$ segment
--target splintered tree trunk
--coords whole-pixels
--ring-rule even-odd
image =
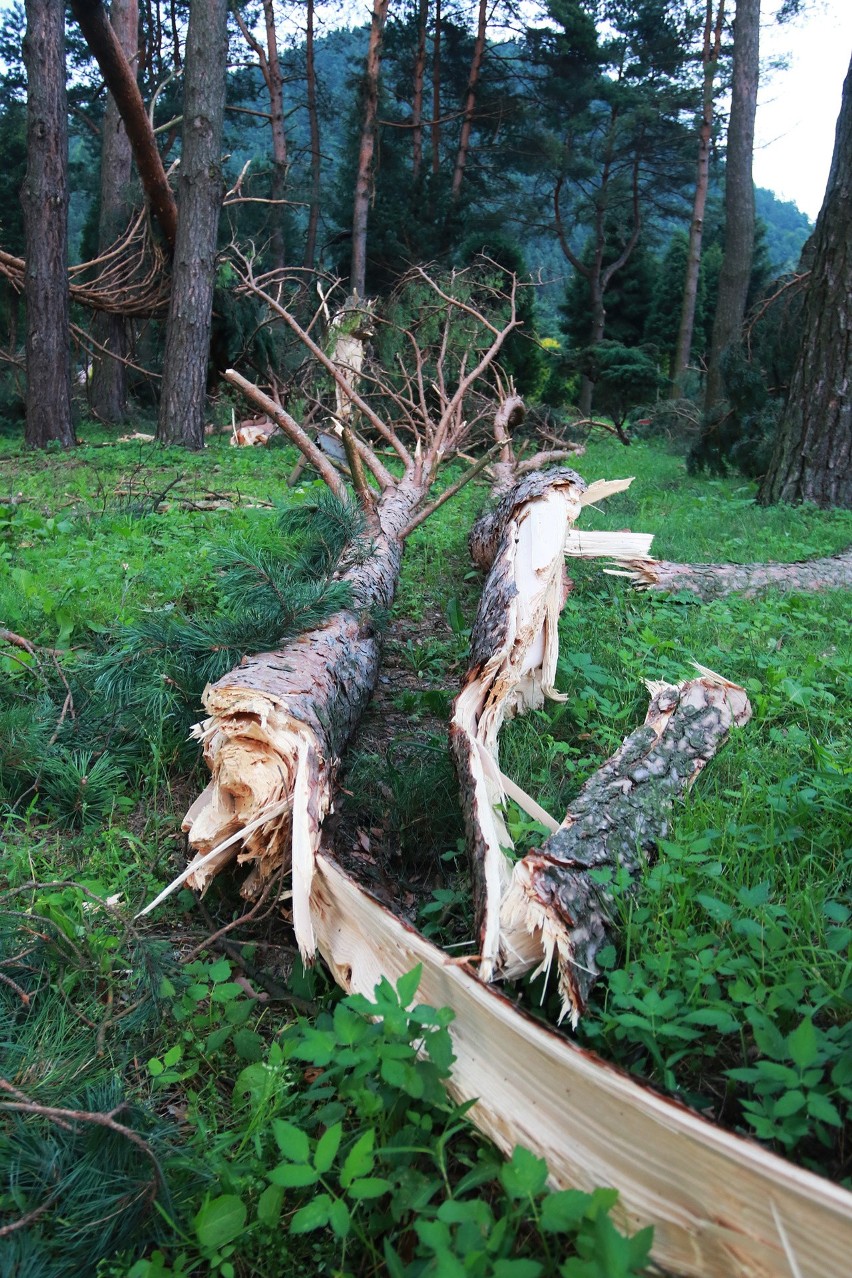
[[[101,157],[100,207],[98,247],[101,254],[115,242],[127,223],[131,207],[129,196],[132,166],[132,148],[114,96],[109,93],[103,123]],[[127,319],[117,314],[100,314],[93,319],[94,338],[109,354],[96,350],[93,361],[90,401],[94,414],[105,422],[122,422],[126,416],[127,380],[125,359],[129,350]],[[110,22],[129,64],[135,66],[138,43],[138,0],[111,0]]]
[[[352,290],[363,298],[366,290],[366,264],[368,215],[373,183],[373,165],[377,127],[379,77],[381,56],[381,41],[388,10],[389,0],[374,0],[367,58],[363,87],[363,114],[354,199],[350,282]]]
[[[177,227],[177,210],[174,196],[168,182],[150,121],[137,82],[135,72],[131,67],[107,15],[102,0],[71,0],[71,8],[124,122],[132,147],[140,178],[152,211],[170,248],[175,246]]]
[[[164,361],[164,373],[157,434],[160,442],[199,449],[204,447],[204,415],[213,294],[215,285],[217,233],[223,186],[220,152],[227,67],[227,0],[196,0],[191,6],[186,48],[183,144],[179,181],[179,215]]]
[[[841,109],[837,125],[833,159],[826,194],[814,234],[813,261],[802,318],[802,341],[770,466],[758,496],[761,503],[812,501],[820,506],[852,507],[852,404],[848,388],[852,369],[852,190],[852,64],[844,85]]]
[[[639,590],[668,591],[688,591],[704,602],[737,592],[750,598],[768,589],[806,591],[852,587],[852,549],[835,556],[793,563],[714,564],[682,564],[650,559],[626,558],[619,560],[619,569],[604,570],[614,575],[626,575]]]
[[[213,780],[184,818],[191,846],[198,854],[190,885],[202,890],[221,866],[234,857],[252,867],[241,892],[255,898],[283,869],[293,866],[293,925],[303,956],[312,958],[315,946],[309,899],[322,820],[331,805],[333,780],[340,755],[355,728],[375,686],[379,668],[380,636],[372,615],[391,607],[398,579],[404,536],[411,514],[423,496],[426,485],[405,479],[382,496],[376,522],[364,540],[373,548],[367,559],[344,574],[353,592],[353,606],[334,615],[325,625],[286,644],[280,651],[253,656],[205,691],[204,704],[210,716],[197,730]],[[215,855],[201,866],[200,859],[213,851]],[[230,839],[230,845],[217,854],[214,850]]]
[[[759,74],[759,44],[760,0],[736,0],[734,36],[732,99],[727,139],[725,178],[725,240],[705,397],[705,410],[710,411],[723,399],[722,359],[727,349],[740,341],[753,259],[755,226],[755,208],[752,170],[755,120]]]
[[[673,805],[725,742],[732,726],[740,726],[750,719],[751,710],[745,690],[704,669],[700,677],[676,686],[649,681],[651,700],[644,725],[626,738],[617,753],[587,781],[559,828],[539,848],[527,854],[513,869],[511,885],[501,906],[501,975],[512,978],[534,967],[548,972],[556,960],[563,1012],[575,1027],[598,975],[595,956],[613,937],[614,893],[600,873],[608,870],[616,880],[619,870],[634,878],[654,855],[658,839],[666,837]]]
[[[559,697],[554,688],[558,650],[558,619],[569,590],[563,561],[567,532],[579,514],[586,481],[566,468],[533,474],[503,496],[492,519],[485,519],[471,535],[475,562],[491,564],[472,633],[468,676],[455,702],[450,727],[450,741],[459,777],[470,854],[482,976],[491,979],[499,959],[499,903],[508,885],[511,867],[505,851],[513,845],[501,813],[506,788],[498,764],[498,735],[505,719]]]
[[[43,447],[54,440],[67,447],[76,444],[71,417],[71,403],[67,254],[68,187],[67,182],[67,125],[64,42],[64,8],[59,0],[27,0],[24,54],[27,76],[27,170],[21,194],[24,215],[26,246],[25,300],[26,304],[26,444],[31,447]]]

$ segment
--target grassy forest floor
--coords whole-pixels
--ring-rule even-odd
[[[542,1164],[522,1151],[504,1164],[442,1096],[450,1050],[444,1017],[408,1008],[415,985],[378,991],[378,1020],[295,963],[289,930],[276,910],[204,945],[244,908],[226,874],[199,906],[186,891],[142,926],[131,918],[185,864],[181,817],[205,780],[173,700],[148,693],[130,734],[108,683],[85,681],[87,665],[143,617],[204,614],[217,600],[217,552],[242,541],[273,547],[280,503],[311,503],[319,483],[284,486],[295,455],[288,448],[232,449],[222,435],[199,457],[138,442],[120,444],[89,425],[76,452],[25,453],[16,440],[0,439],[0,621],[38,648],[5,645],[0,656],[0,797],[5,801],[0,868],[0,999],[3,1054],[0,1142],[0,1270],[11,1275],[85,1273],[153,1278],[187,1274],[468,1273],[507,1278],[625,1276],[643,1268],[648,1238],[624,1239],[611,1194],[547,1194]],[[695,660],[746,686],[755,711],[687,796],[636,896],[623,895],[620,944],[603,955],[609,967],[577,1038],[721,1123],[752,1135],[814,1170],[849,1184],[852,1081],[851,953],[852,628],[842,592],[776,594],[697,605],[691,597],[641,595],[594,564],[574,565],[556,684],[569,698],[504,728],[500,766],[560,818],[584,780],[645,717],[644,678],[682,680]],[[339,855],[365,883],[456,955],[473,944],[460,812],[445,738],[449,705],[462,675],[481,582],[468,563],[465,536],[488,490],[471,484],[409,539],[378,692],[345,765],[335,834]],[[654,554],[679,561],[792,560],[835,553],[852,543],[852,512],[756,507],[750,483],[688,476],[682,458],[653,444],[592,441],[576,467],[588,480],[636,475],[632,489],[583,514],[581,526],[655,532]],[[514,992],[536,1015],[553,1016],[556,1004],[539,983]],[[515,809],[508,823],[520,851],[537,843],[542,830]],[[110,720],[105,746],[72,719],[69,693],[80,722]]]

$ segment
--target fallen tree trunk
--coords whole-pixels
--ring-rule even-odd
[[[626,576],[637,589],[659,591],[688,591],[705,602],[736,592],[750,598],[767,589],[790,591],[814,591],[836,588],[849,588],[852,584],[852,548],[835,556],[792,563],[712,564],[685,564],[628,557],[618,559],[618,569],[606,569],[611,575]]]
[[[702,668],[700,677],[675,686],[664,683],[648,683],[651,699],[644,724],[626,738],[618,751],[586,783],[558,829],[542,845],[515,864],[509,889],[503,899],[500,917],[501,975],[510,979],[532,969],[549,972],[555,957],[562,1003],[561,1019],[567,1014],[575,1027],[599,973],[595,960],[600,949],[614,938],[614,885],[623,871],[633,880],[655,853],[658,841],[667,835],[671,811],[677,798],[685,792],[728,737],[731,727],[746,724],[752,712],[745,690]],[[602,881],[600,871],[610,871],[610,880]]]
[[[363,539],[366,556],[342,575],[352,589],[352,604],[320,627],[289,642],[277,652],[254,655],[205,690],[203,701],[210,716],[195,729],[213,778],[185,816],[184,828],[197,855],[189,867],[189,886],[203,891],[214,874],[235,857],[252,868],[241,889],[244,896],[257,897],[282,868],[293,867],[293,926],[303,956],[313,957],[315,945],[308,901],[321,824],[330,807],[336,764],[372,693],[378,674],[381,642],[373,615],[393,603],[406,526],[424,491],[423,485],[405,479],[384,494],[376,519]]]
[[[582,506],[628,487],[630,480],[599,481],[589,487],[572,469],[560,468],[527,476],[501,497],[495,508],[478,518],[468,542],[475,564],[489,569],[472,633],[469,672],[453,707],[449,736],[459,778],[472,872],[474,901],[483,977],[491,980],[501,960],[499,908],[512,871],[506,852],[513,845],[501,814],[509,783],[498,767],[498,736],[505,718],[540,707],[546,699],[561,700],[554,686],[558,653],[558,620],[570,587],[564,564],[567,543]],[[512,795],[528,807],[533,802],[514,786]],[[617,534],[604,553],[616,553],[622,534]],[[535,815],[547,816],[534,804]]]
[[[681,1104],[664,1098],[522,1012],[396,917],[350,879],[325,853],[320,854],[311,905],[319,948],[333,976],[344,989],[370,997],[381,976],[393,981],[422,964],[418,1001],[455,1011],[451,1030],[455,1057],[449,1089],[458,1102],[475,1101],[467,1117],[508,1155],[519,1143],[546,1159],[554,1188],[612,1186],[619,1190],[623,1227],[654,1226],[653,1258],[664,1270],[691,1278],[774,1278],[787,1273],[805,1278],[847,1278],[852,1224],[852,1194],[702,1119]]]

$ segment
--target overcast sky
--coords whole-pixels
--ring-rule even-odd
[[[852,57],[852,0],[810,0],[808,15],[782,27],[767,21],[761,31],[761,58],[787,55],[789,67],[765,75],[759,99],[754,162],[754,174],[757,185],[773,190],[780,198],[792,200],[815,220],[821,206],[830,165],[843,82]],[[771,15],[779,6],[775,0],[762,6]]]

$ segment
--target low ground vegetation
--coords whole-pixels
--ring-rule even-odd
[[[235,561],[299,575],[306,525],[282,534],[278,507],[312,512],[322,488],[310,479],[287,491],[290,450],[233,450],[219,437],[198,457],[137,442],[116,445],[98,427],[83,428],[88,447],[36,456],[0,443],[0,616],[11,635],[0,652],[0,783],[5,815],[0,914],[0,991],[6,1059],[0,1096],[2,1160],[15,1170],[1,1195],[4,1252],[15,1275],[62,1273],[66,1264],[110,1278],[281,1273],[350,1273],[604,1276],[637,1273],[645,1263],[649,1238],[619,1233],[612,1192],[547,1194],[544,1165],[520,1149],[506,1164],[472,1132],[440,1087],[452,1061],[446,1013],[416,1005],[416,975],[365,1000],[340,997],[295,962],[286,925],[268,903],[226,933],[243,909],[225,875],[200,906],[185,892],[142,928],[131,917],[183,864],[180,818],[202,783],[195,748],[185,741],[200,688],[187,666],[163,666],[162,644],[134,650],[144,698],[103,676],[132,638],[227,616]],[[845,601],[830,593],[696,604],[690,596],[642,596],[595,566],[579,565],[564,615],[558,684],[569,700],[506,727],[501,766],[558,817],[587,777],[645,715],[644,678],[682,679],[695,659],[747,687],[755,712],[681,806],[637,896],[624,895],[621,932],[578,1038],[705,1113],[820,1172],[849,1183],[850,1027],[850,639]],[[379,689],[379,708],[406,720],[405,739],[383,749],[376,711],[346,762],[340,836],[358,841],[360,872],[373,887],[394,882],[398,907],[455,954],[472,945],[472,920],[452,774],[443,745],[448,705],[461,675],[479,588],[464,542],[485,490],[471,484],[410,539],[393,616],[386,618],[388,659],[402,676]],[[587,478],[636,473],[633,488],[583,517],[588,526],[656,531],[655,553],[674,560],[791,560],[834,553],[852,542],[849,512],[755,507],[753,488],[741,480],[688,478],[682,459],[653,444],[594,441],[577,466]],[[542,831],[515,809],[509,823],[519,851],[538,842]],[[532,1011],[550,1016],[552,993],[538,982],[515,993]]]

